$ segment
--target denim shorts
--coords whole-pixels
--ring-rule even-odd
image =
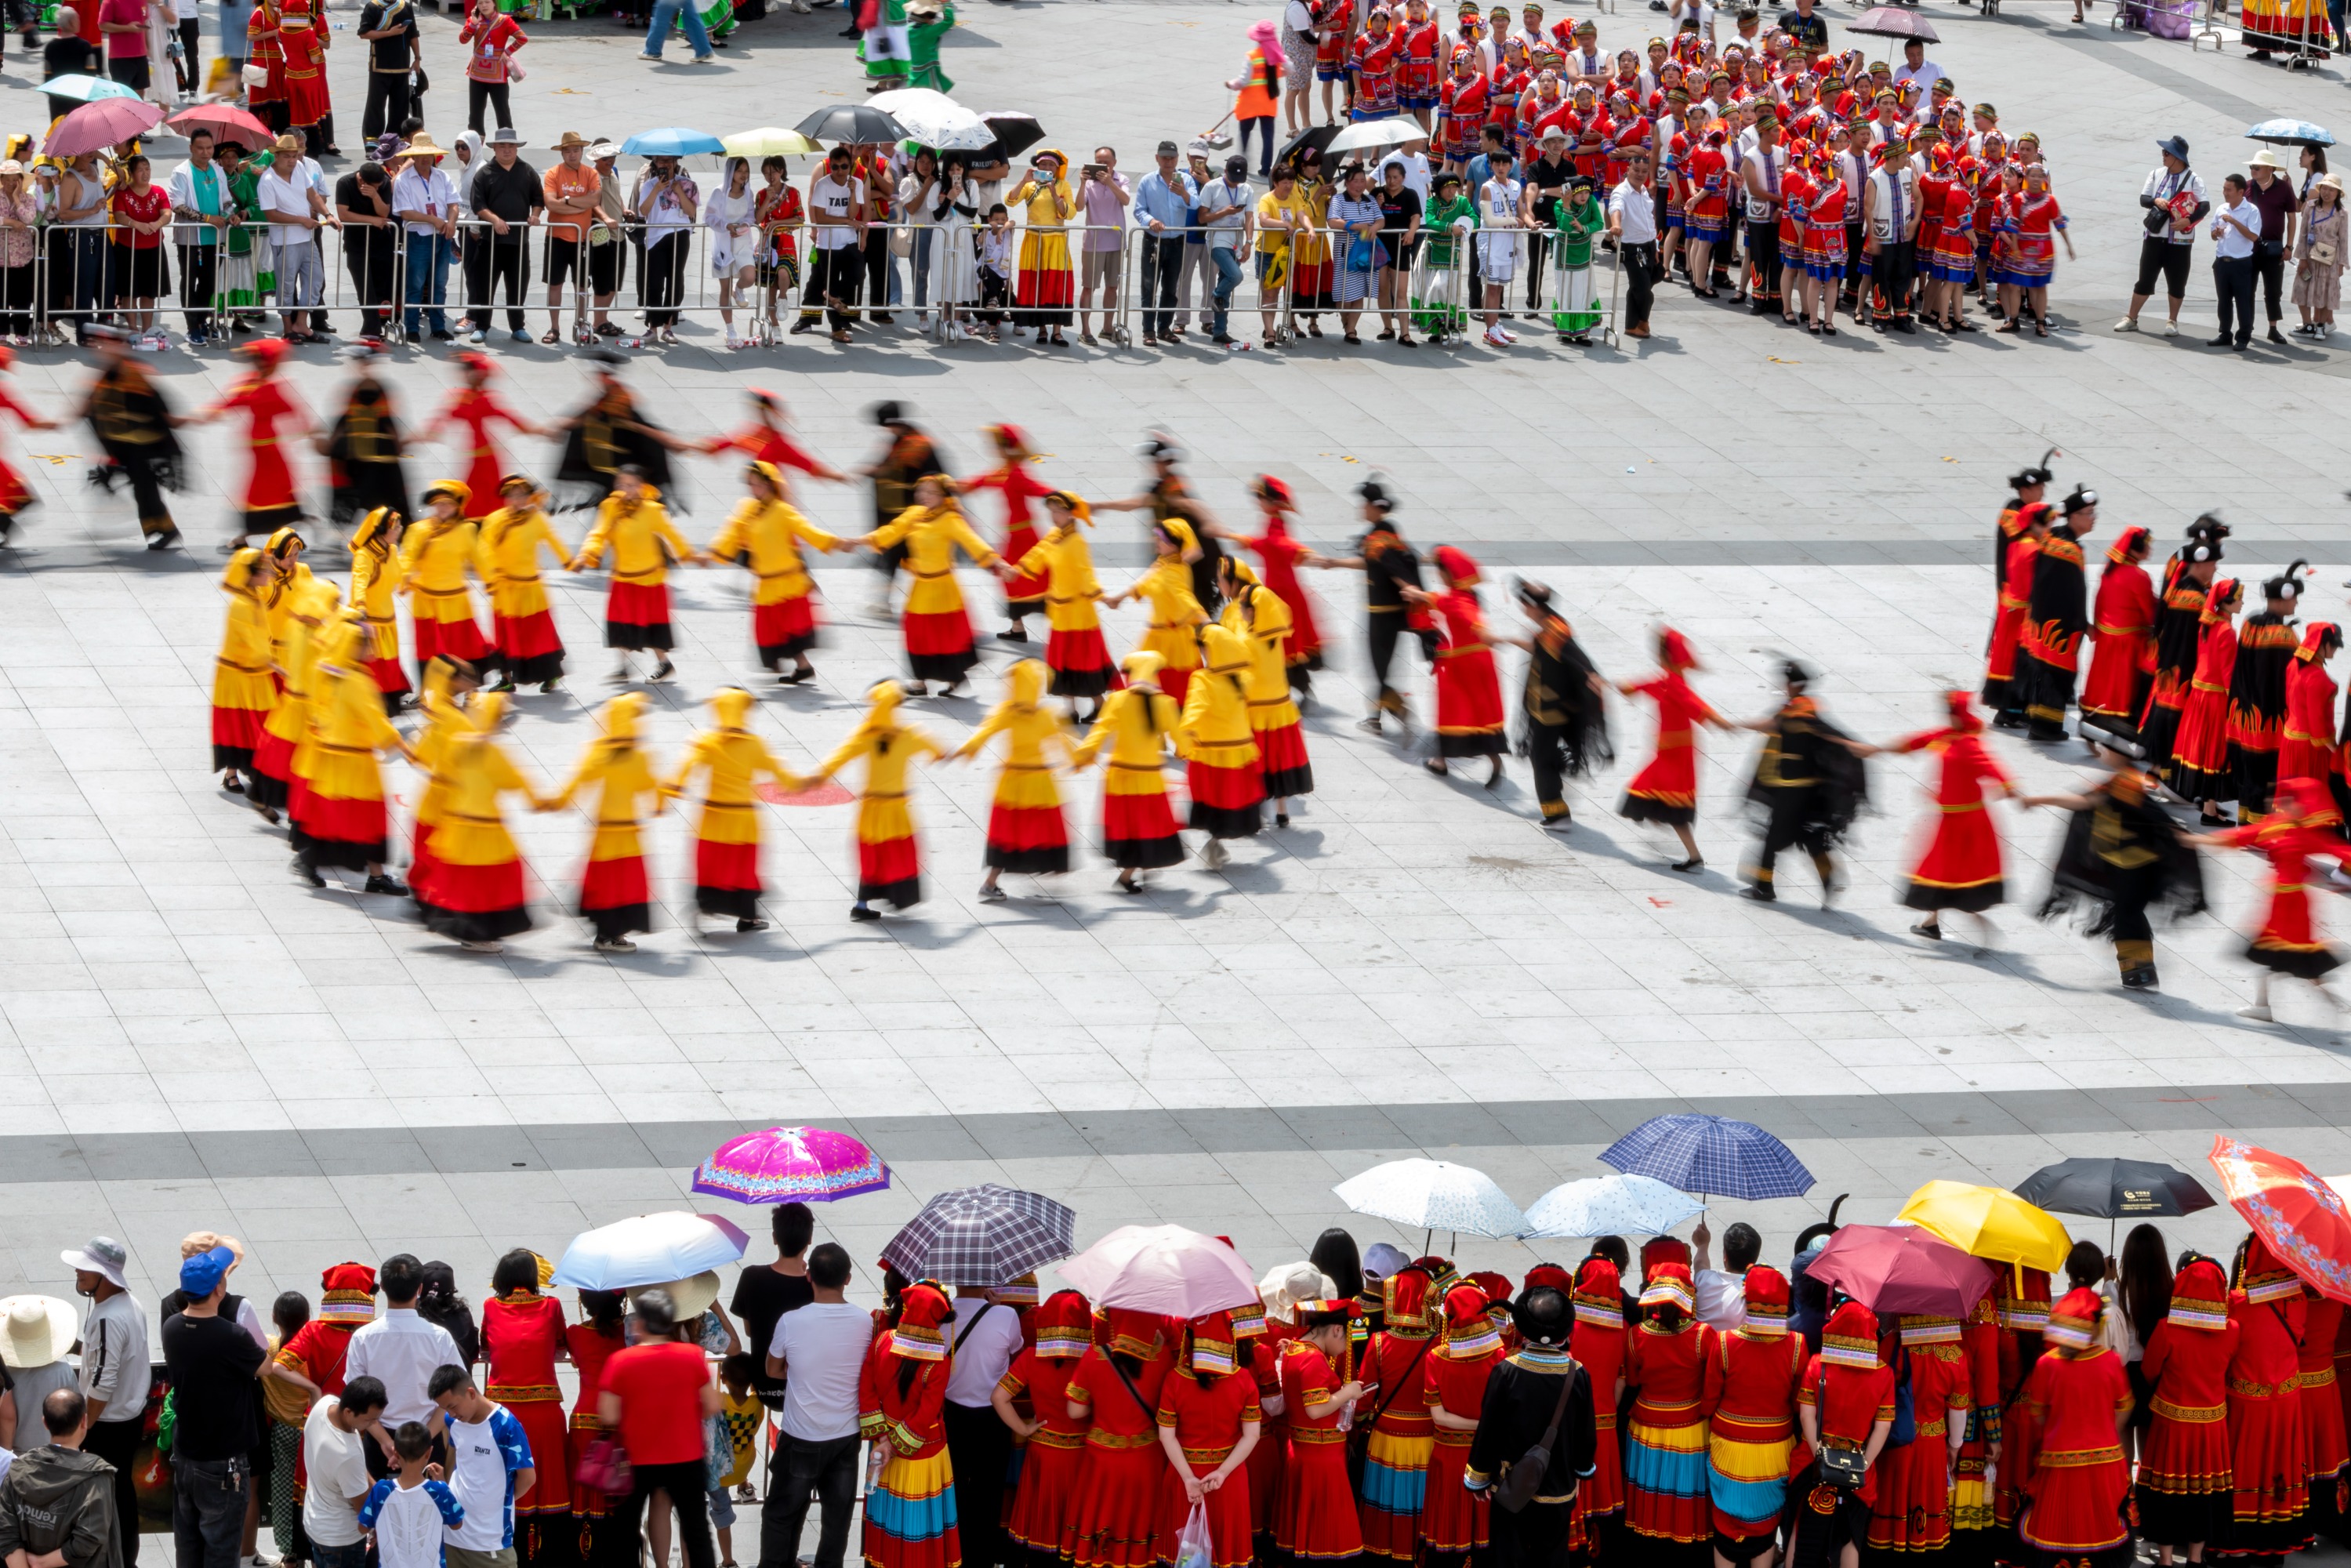
[[[736,1510],[729,1490],[722,1485],[710,1490],[707,1494],[709,1522],[714,1529],[730,1529],[736,1521]]]

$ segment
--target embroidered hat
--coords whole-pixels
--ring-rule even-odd
[[[2251,1304],[2293,1299],[2301,1292],[2301,1280],[2285,1268],[2257,1233],[2248,1237],[2241,1272],[2237,1282]]]
[[[1081,1357],[1092,1343],[1091,1309],[1082,1294],[1071,1289],[1054,1292],[1039,1306],[1032,1319],[1037,1333],[1036,1354],[1048,1357]]]
[[[378,1285],[374,1269],[352,1260],[332,1266],[322,1271],[320,1320],[329,1322],[362,1323],[371,1321],[375,1315],[374,1300]]]
[[[1599,1326],[1621,1329],[1624,1325],[1620,1274],[1613,1260],[1596,1256],[1585,1260],[1579,1269],[1573,1287],[1572,1299],[1576,1320]]]
[[[2220,1265],[2210,1258],[2196,1257],[2181,1269],[2174,1280],[2171,1302],[2166,1321],[2176,1327],[2217,1333],[2227,1326],[2227,1281]]]
[[[2052,1309],[2043,1336],[2049,1343],[2075,1350],[2087,1349],[2094,1343],[2104,1303],[2096,1291],[2084,1286],[2068,1291]]]
[[[2048,1273],[2038,1270],[2011,1270],[2003,1281],[1999,1312],[2001,1326],[2021,1332],[2041,1332],[2048,1322],[2051,1291]]]
[[[1651,1272],[1639,1298],[1640,1305],[1645,1308],[1660,1305],[1674,1305],[1686,1314],[1695,1312],[1695,1296],[1689,1270],[1686,1265],[1676,1262],[1665,1262],[1657,1265]]]
[[[1931,1314],[1904,1314],[1897,1318],[1900,1342],[1905,1346],[1961,1343],[1962,1326],[1958,1318]]]
[[[940,1362],[947,1359],[949,1348],[943,1326],[953,1319],[953,1304],[943,1288],[933,1281],[920,1281],[908,1286],[901,1295],[901,1314],[891,1333],[893,1353],[906,1359],[926,1362]]]
[[[1847,1301],[1829,1318],[1822,1334],[1820,1358],[1829,1365],[1865,1370],[1876,1369],[1880,1364],[1878,1350],[1879,1331],[1876,1314],[1860,1301]]]
[[[1218,1311],[1192,1320],[1187,1333],[1186,1370],[1196,1375],[1222,1375],[1233,1372],[1237,1366],[1236,1340],[1229,1314]]]
[[[1430,1328],[1426,1309],[1433,1294],[1431,1275],[1416,1264],[1405,1266],[1381,1281],[1381,1298],[1385,1327],[1388,1331],[1414,1337],[1426,1333]]]
[[[1444,1354],[1454,1359],[1473,1359],[1499,1346],[1502,1339],[1490,1308],[1492,1303],[1486,1292],[1472,1283],[1457,1284],[1442,1300],[1445,1321]]]
[[[1758,1264],[1747,1270],[1742,1282],[1745,1312],[1744,1331],[1751,1337],[1782,1337],[1786,1334],[1791,1304],[1791,1284],[1785,1276],[1773,1267]]]

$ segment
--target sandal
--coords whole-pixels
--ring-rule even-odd
[[[540,339],[541,344],[551,345],[559,344],[562,340],[561,335],[558,330],[550,329]]]
[[[2045,321],[2036,317],[2034,326],[2034,335],[2038,338],[2045,339],[2050,335]]]
[[[2015,334],[2020,331],[2021,322],[2015,319],[2009,319],[1992,329],[1995,334]]]
[[[1360,337],[1352,331],[1343,335],[1343,341],[1347,344],[1359,345],[1361,341]]]

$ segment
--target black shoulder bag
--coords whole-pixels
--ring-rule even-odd
[[[1826,1365],[1822,1366],[1815,1397],[1816,1434],[1815,1453],[1821,1478],[1825,1484],[1842,1490],[1855,1490],[1864,1484],[1866,1474],[1866,1450],[1859,1447],[1832,1447],[1826,1429]]]
[[[1520,1512],[1534,1500],[1548,1472],[1551,1459],[1563,1423],[1565,1410],[1575,1381],[1578,1364],[1571,1360],[1550,1420],[1539,1442],[1510,1465],[1492,1491],[1492,1503],[1512,1513]]]

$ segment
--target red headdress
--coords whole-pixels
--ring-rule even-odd
[[[1444,1354],[1453,1359],[1473,1359],[1500,1344],[1500,1334],[1489,1309],[1491,1304],[1486,1293],[1476,1286],[1465,1283],[1457,1285],[1442,1299],[1445,1322]]]
[[[1511,1299],[1513,1292],[1510,1282],[1507,1276],[1492,1271],[1478,1271],[1466,1276],[1467,1281],[1483,1292],[1489,1301],[1506,1303]]]
[[[1549,1263],[1539,1263],[1530,1270],[1524,1280],[1523,1288],[1530,1291],[1539,1288],[1547,1288],[1568,1291],[1574,1288],[1574,1277],[1559,1265]]]
[[[2244,1291],[2250,1304],[2291,1299],[2300,1293],[2301,1281],[2280,1262],[2259,1234],[2249,1236],[2242,1270],[2236,1286]]]
[[[1958,1318],[1929,1314],[1904,1314],[1897,1318],[1900,1342],[1905,1347],[1936,1343],[1959,1343],[1962,1338],[1962,1325]]]
[[[2278,814],[2300,821],[2331,815],[2335,810],[2327,785],[2308,778],[2292,778],[2280,780],[2275,788],[2275,804]]]
[[[1966,734],[1979,733],[1983,727],[1982,720],[1973,708],[1971,693],[1962,689],[1952,689],[1945,693],[1946,706],[1951,727]]]
[[[2211,626],[2230,618],[2231,612],[2229,606],[2241,591],[2241,583],[2236,579],[2220,579],[2215,580],[2208,591],[2204,608],[2199,617],[2199,623]]]
[[[1001,423],[987,427],[988,434],[1003,448],[1024,454],[1029,450],[1025,433],[1018,426],[1008,423]]]
[[[1639,1255],[1641,1272],[1645,1281],[1653,1278],[1662,1263],[1676,1263],[1681,1265],[1686,1280],[1689,1278],[1692,1254],[1689,1243],[1671,1235],[1659,1235],[1644,1243]]]
[[[1640,1304],[1645,1308],[1659,1305],[1674,1305],[1686,1314],[1695,1312],[1695,1291],[1688,1267],[1681,1262],[1663,1261],[1651,1269],[1639,1299]]]
[[[2043,1337],[2052,1343],[2074,1350],[2087,1349],[2094,1343],[2104,1301],[2095,1290],[2084,1287],[2072,1290],[2053,1306]]]
[[[2127,564],[2134,551],[2147,545],[2151,538],[2149,530],[2144,527],[2133,526],[2124,529],[2106,553],[2107,562],[2118,566]]]
[[[1774,1268],[1758,1264],[1746,1270],[1743,1281],[1745,1317],[1743,1330],[1750,1337],[1783,1337],[1787,1332],[1791,1301],[1791,1285],[1786,1277]]]
[[[1420,1335],[1430,1328],[1427,1313],[1433,1281],[1430,1272],[1416,1264],[1400,1270],[1381,1282],[1384,1321],[1388,1331],[1406,1335]]]
[[[1669,672],[1679,673],[1697,670],[1702,667],[1686,636],[1676,629],[1666,627],[1660,629],[1658,635],[1661,662]]]
[[[1880,1365],[1878,1350],[1879,1330],[1875,1312],[1859,1301],[1847,1301],[1828,1319],[1822,1334],[1820,1357],[1828,1365],[1869,1370]]]
[[[1286,482],[1272,475],[1259,475],[1254,482],[1253,492],[1259,498],[1284,509],[1292,508],[1295,504],[1292,493]]]
[[[1434,551],[1435,563],[1447,580],[1458,589],[1475,586],[1482,580],[1479,566],[1475,559],[1453,546],[1442,545]]]
[[[2210,1259],[2198,1258],[2182,1269],[2175,1278],[2171,1303],[2166,1321],[2177,1328],[2218,1332],[2227,1327],[2227,1281],[2219,1264]]]
[[[2294,657],[2302,662],[2314,662],[2327,644],[2339,648],[2342,642],[2340,627],[2331,622],[2318,622],[2307,626]]]
[[[1131,1355],[1147,1362],[1157,1354],[1162,1343],[1164,1321],[1159,1315],[1122,1308],[1112,1308],[1105,1314],[1112,1341],[1107,1348],[1112,1354]]]
[[[943,1326],[953,1319],[953,1305],[945,1290],[935,1282],[921,1281],[908,1286],[901,1297],[901,1313],[892,1331],[892,1350],[899,1356],[916,1361],[937,1362],[946,1360],[950,1351]]]
[[[2002,1280],[1999,1314],[2001,1327],[2021,1332],[2040,1333],[2047,1323],[2051,1296],[2049,1274],[2033,1269],[2011,1270]]]
[[[374,1318],[374,1298],[378,1286],[374,1269],[350,1260],[326,1269],[321,1275],[322,1300],[319,1318],[329,1323],[365,1323]]]
[[[493,375],[495,369],[493,361],[486,356],[478,352],[467,351],[457,354],[455,358],[464,371],[486,380]]]
[[[1621,1328],[1624,1322],[1620,1273],[1613,1260],[1596,1256],[1587,1259],[1580,1267],[1571,1299],[1577,1320],[1605,1327]]]
[[[1219,1375],[1232,1372],[1236,1366],[1236,1337],[1229,1314],[1218,1311],[1192,1320],[1189,1330],[1190,1345],[1186,1370],[1195,1375]]]
[[[289,346],[285,339],[277,337],[258,339],[246,345],[242,352],[261,366],[274,368],[281,362],[289,351]]]
[[[1036,1353],[1043,1357],[1081,1357],[1092,1343],[1092,1312],[1083,1294],[1072,1290],[1062,1290],[1045,1299],[1031,1317],[1036,1332]]]

